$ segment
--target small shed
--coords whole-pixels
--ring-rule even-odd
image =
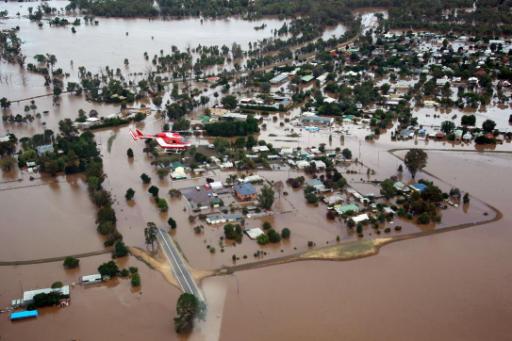
[[[364,222],[369,220],[369,218],[368,214],[364,213],[365,214],[362,214],[355,216],[351,218],[356,224]]]
[[[257,227],[258,228],[246,229],[244,231],[248,236],[250,239],[254,240],[258,238],[259,236],[264,234],[264,232],[261,228]]]
[[[38,311],[36,310],[27,310],[23,311],[20,311],[11,313],[10,316],[10,320],[12,321],[25,319],[29,318],[33,318],[38,316]]]
[[[211,189],[215,191],[215,190],[219,190],[223,188],[223,186],[222,182],[218,181],[214,181],[209,184]]]
[[[101,274],[97,273],[98,274],[87,275],[81,276],[79,282],[84,285],[99,283],[102,282],[102,278]]]

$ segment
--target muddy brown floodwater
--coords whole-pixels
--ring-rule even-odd
[[[14,2],[7,3],[1,2],[0,9],[8,9],[11,19],[2,21],[1,27],[20,27],[19,37],[24,41],[23,52],[31,62],[34,55],[41,53],[51,53],[57,56],[59,65],[65,71],[77,72],[79,66],[83,66],[95,73],[106,66],[122,67],[124,59],[128,57],[130,64],[128,69],[132,72],[144,72],[152,63],[144,59],[143,53],[147,51],[150,57],[163,51],[169,54],[173,45],[182,50],[199,46],[226,45],[231,48],[233,42],[240,43],[245,50],[248,44],[272,36],[272,31],[281,27],[284,21],[272,19],[249,21],[238,18],[215,20],[192,18],[177,20],[168,20],[140,18],[133,19],[111,18],[97,18],[99,25],[86,24],[83,19],[80,26],[76,27],[77,33],[73,34],[69,27],[51,27],[43,19],[43,28],[23,17],[18,18],[14,14],[28,15],[28,6],[37,7],[37,2],[28,3],[21,6]],[[69,1],[49,1],[50,6],[61,9],[67,5]],[[267,25],[261,30],[254,30],[255,26]],[[333,34],[340,34],[335,29]]]
[[[208,301],[208,319],[199,323],[190,340],[259,340],[263,339],[310,340],[509,340],[511,334],[512,300],[510,242],[512,237],[509,194],[512,190],[512,183],[507,180],[512,167],[510,154],[476,152],[473,145],[417,140],[392,142],[386,133],[370,144],[363,139],[369,130],[363,125],[345,124],[343,135],[324,129],[317,133],[308,133],[295,126],[298,109],[288,114],[278,114],[277,122],[265,117],[266,129],[258,136],[276,147],[317,146],[324,142],[328,148],[347,147],[365,166],[348,166],[357,174],[344,174],[360,191],[373,191],[375,187],[366,183],[366,166],[374,170],[373,181],[395,175],[400,160],[387,150],[414,147],[447,150],[429,152],[428,172],[440,178],[435,180],[445,191],[454,186],[470,193],[474,199],[469,209],[443,211],[443,223],[435,228],[481,220],[486,212],[493,217],[487,203],[502,211],[503,217],[499,221],[470,228],[394,243],[383,247],[376,256],[347,262],[306,261],[237,272],[233,275],[203,279],[200,285]],[[196,236],[188,219],[190,209],[184,200],[169,199],[167,190],[203,184],[205,178],[176,182],[158,178],[155,168],[143,151],[144,144],[133,142],[128,130],[137,127],[149,133],[159,132],[164,122],[151,115],[143,123],[95,132],[103,158],[107,178],[104,184],[114,196],[119,228],[127,245],[144,248],[143,230],[149,220],[166,227],[168,217],[176,218],[178,229],[172,234],[192,267],[199,269],[213,269],[232,264],[231,254],[250,256],[243,263],[255,262],[253,253],[261,248],[246,237],[241,245],[227,245],[223,254],[217,244],[223,232],[221,227],[206,227],[204,234]],[[39,319],[18,323],[9,322],[7,314],[0,314],[0,340],[62,340],[73,339],[96,340],[160,340],[177,339],[172,323],[179,291],[158,272],[132,257],[120,261],[121,267],[138,266],[142,279],[141,290],[132,290],[127,279],[88,288],[73,286],[71,307],[63,309],[43,309]],[[98,27],[80,26],[75,37],[66,29],[45,27],[41,30],[25,18],[3,20],[0,27],[20,24],[24,53],[30,58],[37,53],[56,53],[59,65],[74,75],[79,64],[98,69],[106,65],[120,67],[125,56],[131,60],[128,72],[145,72],[144,49],[152,54],[176,44],[182,49],[204,41],[196,35],[206,30],[208,44],[246,43],[269,35],[270,30],[280,26],[280,21],[245,22],[237,19],[201,22],[191,19],[178,21],[101,19]],[[95,211],[81,177],[28,180],[29,173],[2,173],[0,188],[1,221],[0,261],[27,260],[102,250],[102,241],[95,230]],[[276,214],[270,218],[250,220],[249,227],[255,227],[267,219],[279,230],[288,226],[292,231],[291,241],[263,248],[272,258],[304,251],[308,240],[324,245],[339,235],[344,241],[353,238],[340,223],[326,220],[324,207],[315,208],[305,204],[302,192],[284,187],[291,194],[276,201]],[[60,262],[32,265],[0,267],[0,307],[6,306],[24,290],[50,286],[53,281],[77,282],[79,275],[95,273],[98,265],[110,259],[108,254],[82,259],[79,271],[65,271]],[[75,118],[79,109],[97,109],[102,117],[117,112],[120,107],[90,103],[79,97],[63,95],[57,105],[51,97],[37,98],[37,111],[43,116],[29,124],[0,123],[0,133],[13,132],[19,137],[32,135],[45,129],[56,129],[61,118]],[[2,62],[0,66],[0,94],[15,99],[41,95],[48,92],[41,77]],[[139,177],[142,172],[149,174],[170,203],[169,213],[159,213]],[[508,114],[491,106],[486,113],[476,113],[478,121],[491,117],[504,127]],[[285,168],[276,172],[260,171],[266,179],[277,181],[301,174]],[[441,119],[432,119],[433,110],[421,109],[416,113],[424,125],[435,124],[456,113],[443,114]],[[26,12],[28,4],[11,2],[0,7],[8,6],[10,14]],[[126,203],[124,195],[129,186],[136,190],[134,203]],[[423,231],[415,225],[404,223],[402,234]],[[22,113],[28,101],[12,104],[11,113]],[[223,180],[231,173],[215,170],[207,175]],[[343,27],[335,27],[323,35],[343,33]],[[88,43],[97,36],[98,49],[91,50]],[[126,158],[128,147],[136,152],[132,162]],[[202,144],[211,142],[204,138],[191,138],[192,142]],[[263,22],[268,24],[263,32],[252,29]],[[495,147],[500,151],[511,151],[511,144]],[[205,248],[211,244],[218,248],[214,256]],[[429,174],[421,172],[417,177],[432,179]],[[372,22],[375,18],[365,15],[363,21]],[[410,181],[408,173],[404,172],[402,181]],[[54,2],[59,9],[67,2]]]
[[[512,333],[512,327],[509,322],[512,317],[512,261],[510,256],[511,218],[506,213],[503,219],[494,223],[448,233],[392,244],[381,249],[378,256],[346,262],[302,262],[237,273],[230,277],[206,279],[203,286],[224,284],[228,289],[221,332],[221,340],[252,340],[271,339],[279,335],[280,340],[341,340],[509,340]],[[510,210],[509,194],[512,189],[512,183],[502,180],[511,170],[510,155],[435,152],[429,154],[429,170],[490,203],[505,212]]]
[[[5,182],[0,184],[0,205],[2,209],[1,218],[0,261],[28,260],[61,256],[95,251],[103,249],[103,242],[95,231],[95,207],[90,201],[85,183],[78,177],[69,176],[51,179],[16,182]]]
[[[173,331],[172,320],[175,316],[175,303],[180,293],[178,289],[172,286],[156,271],[151,270],[144,264],[133,258],[118,261],[120,267],[137,266],[143,283],[139,289],[131,289],[129,279],[121,279],[104,284],[85,287],[78,285],[71,287],[71,305],[66,308],[50,308],[40,309],[40,316],[36,319],[11,323],[7,313],[0,315],[0,339],[5,340],[28,340],[32,339],[43,340],[162,340],[177,339]],[[1,290],[0,306],[4,307],[10,304],[11,299],[20,297],[22,291],[50,286],[54,282],[59,280],[68,283],[77,283],[80,275],[96,273],[98,265],[109,260],[109,255],[81,259],[80,269],[76,271],[65,271],[60,262],[26,266],[10,267],[0,267]]]

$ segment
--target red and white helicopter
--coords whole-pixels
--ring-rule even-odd
[[[179,151],[186,150],[190,148],[191,144],[184,141],[183,137],[179,133],[171,132],[162,132],[154,135],[150,134],[144,134],[140,129],[135,129],[135,132],[130,129],[130,133],[134,140],[147,139],[155,139],[155,140],[161,148],[167,151]]]

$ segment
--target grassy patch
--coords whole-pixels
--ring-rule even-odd
[[[381,239],[369,240],[365,240],[346,243],[316,250],[308,251],[299,257],[303,259],[314,259],[337,260],[348,260],[350,259],[368,256],[377,253],[379,247],[389,241],[391,239],[385,238],[379,238]]]

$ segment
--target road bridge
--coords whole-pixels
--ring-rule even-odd
[[[174,275],[177,280],[179,285],[183,291],[194,295],[199,299],[204,302],[204,298],[187,265],[181,253],[170,235],[164,229],[157,229],[157,239],[164,253],[170,264]]]

